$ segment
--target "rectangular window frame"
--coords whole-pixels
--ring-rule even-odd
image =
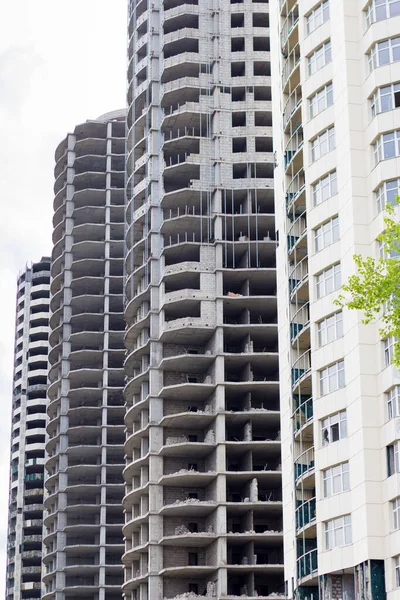
[[[334,548],[346,546],[352,544],[351,518],[351,515],[344,515],[325,522],[325,549],[330,550]]]
[[[311,162],[313,163],[329,153],[336,147],[335,138],[335,129],[334,125],[333,125],[323,131],[310,142],[311,146]]]
[[[321,26],[330,19],[330,13],[329,0],[325,0],[317,5],[311,12],[306,15],[306,27],[307,35],[309,35]]]
[[[392,522],[393,530],[395,531],[399,529],[400,529],[400,496],[399,496],[391,501]]]
[[[371,98],[371,106],[372,118],[379,114],[393,110],[400,107],[400,82],[396,83],[392,83],[388,85],[377,88]]]
[[[378,213],[382,212],[385,208],[388,203],[394,206],[397,204],[396,197],[399,195],[400,179],[392,179],[384,182],[375,192],[377,204]]]
[[[347,438],[347,414],[346,409],[333,414],[321,420],[321,430],[322,448]]]
[[[318,206],[330,198],[334,197],[338,193],[337,186],[337,173],[335,169],[317,181],[312,185],[312,189],[313,203],[314,207]]]
[[[309,99],[309,109],[310,119],[312,119],[322,112],[328,108],[333,105],[333,85],[331,81],[321,89],[314,93]]]
[[[327,221],[314,230],[315,252],[317,253],[331,245],[336,242],[340,240],[339,222],[339,218],[337,214],[336,216]]]
[[[349,467],[349,462],[347,461],[328,468],[322,471],[323,477],[323,482],[324,498],[328,498],[350,490]]]
[[[318,346],[322,347],[343,337],[343,314],[341,310],[337,312],[328,316],[321,320],[317,324],[317,328]]]
[[[366,13],[366,20],[368,29],[373,23],[391,18],[400,14],[400,0],[380,0],[380,2],[377,6],[376,0],[371,0],[365,11]],[[398,12],[397,13],[391,10],[393,7],[397,7]]]
[[[386,133],[381,134],[375,142],[373,148],[374,161],[375,167],[380,161],[387,160],[398,157],[400,156],[400,129],[398,130],[390,131]]]
[[[386,393],[387,406],[388,414],[388,419],[390,420],[396,417],[400,417],[400,385],[396,385],[389,389]]]
[[[308,76],[311,76],[317,72],[329,63],[331,62],[332,58],[331,40],[330,39],[325,42],[319,46],[308,56],[307,67],[308,72]]]
[[[373,45],[367,56],[368,68],[370,73],[375,69],[385,65],[392,64],[400,60],[400,36],[395,36],[395,37],[386,39],[378,42]]]
[[[316,275],[316,294],[318,300],[337,290],[341,287],[341,263],[337,263],[323,270],[323,271]]]

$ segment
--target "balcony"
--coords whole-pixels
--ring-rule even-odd
[[[308,350],[302,354],[294,363],[292,367],[292,388],[298,385],[301,380],[305,379],[305,377],[311,373],[311,352],[312,351]]]
[[[298,506],[297,506],[295,515],[296,517],[296,529],[298,530],[304,528],[312,523],[314,523],[316,519],[316,499],[315,497],[305,502],[298,501]]]
[[[313,475],[315,467],[314,448],[312,447],[303,452],[296,460],[294,464],[295,481],[297,482],[301,477],[308,475]]]
[[[299,339],[301,332],[305,332],[308,327],[310,323],[309,308],[309,302],[301,306],[296,312],[293,317],[290,324],[290,334],[292,345],[296,339],[296,341],[301,348],[302,344],[305,348],[309,348],[310,344],[309,333],[304,341]]]
[[[293,404],[295,408],[293,415],[294,425],[294,432],[296,433],[302,429],[305,425],[312,422],[313,416],[313,401],[312,397],[300,396],[293,396]]]
[[[297,579],[300,580],[306,577],[312,576],[317,571],[318,567],[317,553],[317,549],[313,549],[303,555],[297,559]]]

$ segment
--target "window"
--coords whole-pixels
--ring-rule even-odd
[[[333,104],[333,87],[332,82],[320,90],[313,95],[310,99],[310,117],[311,119]]]
[[[333,467],[327,469],[323,471],[323,475],[324,497],[326,498],[336,494],[341,493],[350,489],[349,480],[349,462],[345,462],[340,464]]]
[[[319,227],[315,231],[315,251],[318,252],[323,249],[339,240],[339,220],[338,216],[333,218]]]
[[[378,244],[379,254],[380,258],[385,258],[385,259],[389,258],[398,259],[400,255],[400,249],[398,244],[391,248],[388,248],[387,244],[385,244],[382,240],[378,240]]]
[[[393,526],[394,530],[396,530],[400,529],[400,497],[398,497],[391,502],[393,519]]]
[[[367,24],[368,28],[373,22],[384,20],[391,17],[396,16],[400,14],[400,0],[372,0],[368,6],[366,10],[366,14]]]
[[[315,73],[331,61],[331,41],[329,40],[317,48],[308,58],[308,74],[312,75]]]
[[[368,56],[368,61],[369,71],[372,72],[375,68],[395,62],[400,61],[400,37],[395,37],[376,43],[372,48]]]
[[[388,418],[391,419],[394,417],[400,416],[400,386],[395,386],[386,393],[388,410]]]
[[[326,0],[315,7],[306,17],[307,35],[314,31],[324,23],[329,20],[329,2],[330,1]]]
[[[396,587],[400,587],[400,556],[396,556],[394,559],[395,563],[395,583]]]
[[[341,440],[347,438],[347,420],[346,411],[342,411],[322,420],[322,446],[326,446],[330,444]]]
[[[311,148],[312,162],[314,162],[328,153],[335,148],[335,144],[334,125],[328,129],[324,131],[311,141]]]
[[[399,458],[400,450],[400,442],[396,441],[395,443],[388,446],[387,449],[387,462],[388,476],[392,475],[400,472],[400,456]]]
[[[391,336],[384,340],[384,353],[385,365],[386,367],[390,365],[392,361],[392,359],[394,352],[394,345],[396,341],[397,343],[397,338],[393,336]]]
[[[321,272],[316,278],[316,284],[317,298],[319,299],[337,290],[341,287],[341,268],[340,263],[338,263]]]
[[[325,538],[326,550],[329,550],[333,548],[351,544],[352,540],[351,529],[351,515],[347,515],[325,522]]]
[[[343,336],[343,319],[342,310],[326,318],[319,322],[317,327],[318,331],[318,340],[319,346],[322,346],[333,341],[337,340]]]
[[[385,207],[387,203],[394,205],[396,204],[396,198],[399,191],[400,181],[399,179],[395,179],[386,182],[381,185],[375,193],[376,195],[377,204],[378,212],[381,212]]]
[[[400,83],[398,83],[385,86],[381,87],[377,89],[371,99],[371,107],[372,115],[374,118],[377,114],[389,111],[394,109],[400,107]]]
[[[337,182],[336,171],[333,171],[321,179],[316,182],[312,187],[313,199],[314,207],[331,197],[337,194]]]
[[[341,360],[325,368],[320,371],[320,391],[321,395],[325,395],[332,392],[342,388],[345,386],[344,375],[344,362],[345,361]]]
[[[386,160],[400,155],[400,130],[396,130],[391,132],[380,135],[374,145],[374,157],[375,165],[382,160]]]

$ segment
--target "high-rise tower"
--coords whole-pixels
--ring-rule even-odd
[[[124,380],[123,369],[124,348],[123,291],[125,111],[117,111],[79,125],[56,149],[53,247],[51,271],[50,334],[47,445],[44,546],[44,600],[116,600],[121,598],[122,570],[122,525],[124,412],[122,392]]]
[[[276,186],[276,212],[280,243],[277,255],[280,342],[283,491],[285,546],[285,574],[289,599],[327,600],[342,599],[389,600],[400,598],[399,441],[399,373],[389,365],[394,341],[379,338],[379,323],[364,327],[359,314],[343,310],[334,303],[342,285],[354,271],[353,255],[357,253],[378,257],[381,251],[377,237],[384,227],[382,210],[387,202],[393,202],[399,187],[400,124],[399,99],[400,63],[400,0],[274,0],[270,2],[273,43],[280,50],[273,55],[275,149],[277,153]]]
[[[128,95],[125,318],[127,323],[125,372],[128,379],[125,389],[126,404],[125,535],[126,541],[124,594],[128,600],[161,600],[165,598],[267,598],[283,593],[280,440],[276,300],[271,91],[269,56],[269,2],[188,0],[131,0],[129,7],[129,82]]]
[[[6,600],[17,600],[41,598],[41,574],[43,507],[43,492],[45,449],[46,405],[49,317],[50,275],[50,258],[44,257],[39,261],[26,268],[18,277],[16,307],[16,324],[12,413],[10,492],[9,499],[9,524],[7,544],[7,577]]]

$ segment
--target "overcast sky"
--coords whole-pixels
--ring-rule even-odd
[[[0,598],[4,598],[6,553],[7,517],[9,467],[9,441],[15,306],[15,284],[18,273],[25,265],[51,252],[51,222],[52,216],[54,151],[59,142],[79,123],[125,106],[126,34],[127,0],[13,0],[2,4],[2,17],[0,21],[0,283],[1,332],[0,337],[0,400],[2,409],[0,423],[0,471],[2,484],[0,488]]]

